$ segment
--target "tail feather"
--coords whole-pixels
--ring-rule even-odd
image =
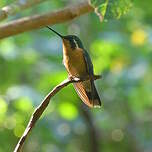
[[[101,105],[100,97],[99,96],[96,89],[93,81],[89,80],[87,81],[76,83],[74,83],[74,86],[77,93],[83,102],[90,107],[100,107]]]

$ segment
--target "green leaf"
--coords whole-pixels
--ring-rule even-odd
[[[7,103],[3,100],[5,99],[0,98],[0,115],[4,115],[6,113],[7,109]]]
[[[109,2],[104,2],[106,3],[101,4],[98,8],[100,12],[102,15],[103,16],[105,16],[108,3]]]
[[[16,109],[26,112],[29,112],[32,108],[32,104],[30,99],[26,97],[23,97],[19,99],[15,102],[15,105]]]
[[[22,125],[21,124],[17,125],[14,129],[14,135],[17,137],[21,137],[21,136],[23,133],[25,129],[26,128]]]
[[[7,117],[6,113],[8,108],[8,106],[6,102],[3,98],[0,97],[0,127],[1,129],[1,124],[3,124],[5,120],[6,116]]]
[[[111,19],[115,18],[118,19],[123,15],[125,15],[129,11],[132,6],[132,0],[90,0],[91,5],[95,8],[95,11],[97,15],[98,15],[101,20],[103,20],[104,16],[107,19]]]
[[[119,18],[127,13],[129,13],[127,12],[131,9],[132,5],[132,0],[114,0],[116,1],[110,0],[109,3],[107,10],[106,17],[107,19],[111,19],[114,18],[119,19]]]
[[[8,106],[6,102],[3,98],[0,97],[0,125],[3,124],[6,116],[6,111],[7,113]]]
[[[68,102],[63,102],[65,103],[61,103],[59,106],[59,109],[58,109],[61,116],[66,119],[68,120],[72,120],[76,118],[78,116],[78,112],[76,107],[72,104]]]
[[[90,49],[93,57],[93,62],[95,73],[98,73],[109,67],[109,66],[111,62],[111,57],[115,54],[120,50],[122,49],[118,47],[120,46],[114,43],[109,41],[109,42],[107,41],[97,40],[93,42]]]

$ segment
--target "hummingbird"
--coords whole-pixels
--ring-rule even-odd
[[[81,41],[77,36],[73,35],[68,35],[64,36],[59,33],[53,29],[48,26],[45,26],[48,28],[56,34],[62,39],[63,45],[63,63],[68,73],[68,75],[69,77],[84,78],[89,76],[90,79],[85,81],[74,83],[73,84],[76,91],[78,95],[85,104],[90,107],[100,107],[101,105],[100,97],[99,96],[95,86],[93,76],[94,76],[93,65],[90,57],[88,53],[83,46],[82,42]]]

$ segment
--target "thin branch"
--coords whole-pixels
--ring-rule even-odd
[[[6,24],[0,26],[0,39],[14,35],[28,31],[36,29],[43,27],[47,25],[52,25],[62,23],[73,19],[82,15],[86,13],[88,13],[94,10],[94,9],[88,2],[84,2],[73,6],[70,6],[61,10],[48,13],[41,15],[37,15],[26,17],[12,21]]]
[[[16,1],[12,4],[6,6],[1,9],[0,10],[0,21],[4,20],[5,19],[9,16],[16,14],[18,12],[24,10],[22,9],[26,9],[28,8],[36,5],[45,1],[47,0],[27,0],[21,1],[23,0],[18,0]]]
[[[90,152],[97,152],[101,151],[99,149],[99,138],[100,134],[99,134],[95,125],[94,124],[93,118],[92,117],[90,113],[87,108],[82,105],[80,107],[80,111],[87,125],[88,130],[87,128],[89,134],[90,148],[89,147]],[[101,144],[101,141],[100,142]]]
[[[41,103],[35,110],[32,115],[26,128],[18,143],[15,148],[14,152],[20,152],[23,145],[27,137],[27,136],[34,126],[39,118],[47,107],[49,103],[51,98],[63,88],[71,83],[74,83],[89,80],[87,79],[91,79],[88,77],[86,78],[80,78],[82,79],[77,78],[73,78],[67,79],[65,80],[55,87],[53,89],[44,99]],[[95,75],[94,78],[94,80],[101,78],[101,76],[97,75]]]

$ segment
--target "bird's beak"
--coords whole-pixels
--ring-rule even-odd
[[[55,33],[60,37],[63,39],[65,37],[63,36],[57,32],[53,29],[48,26],[46,26],[46,27]]]

